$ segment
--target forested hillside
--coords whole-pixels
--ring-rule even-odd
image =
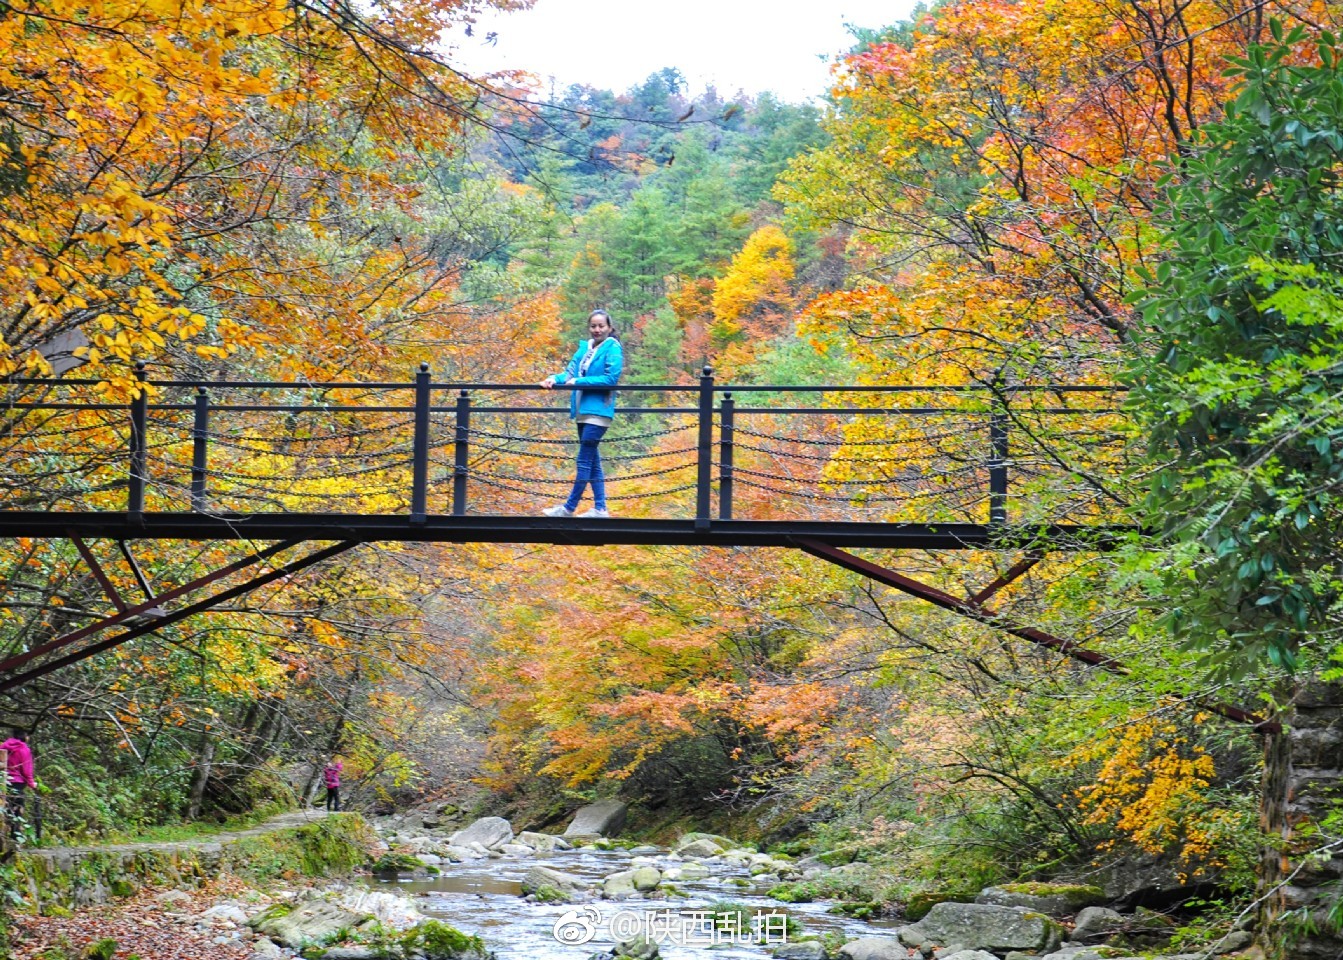
[[[1302,787],[1290,771],[1328,767],[1339,672],[1340,196],[1343,126],[1337,3],[942,1],[877,34],[856,36],[821,107],[693,89],[669,66],[630,90],[532,90],[521,77],[465,77],[433,43],[462,36],[471,7],[403,0],[371,15],[323,4],[62,1],[0,7],[0,358],[8,402],[57,395],[18,379],[64,374],[112,405],[137,394],[136,361],[155,379],[266,380],[275,403],[363,403],[357,383],[408,382],[422,361],[439,383],[534,383],[564,366],[595,307],[611,311],[633,384],[690,385],[707,363],[728,384],[987,388],[1066,384],[1124,388],[1122,393],[1048,394],[1016,411],[1013,457],[1028,476],[1015,520],[1126,523],[1142,529],[1115,549],[925,551],[870,557],[960,599],[990,589],[992,610],[974,619],[920,602],[795,550],[368,544],[242,598],[0,693],[0,716],[34,745],[47,836],[85,839],[310,800],[328,757],[342,757],[353,803],[382,808],[447,797],[551,827],[586,799],[615,794],[631,802],[639,830],[705,825],[797,850],[840,850],[886,870],[882,904],[997,882],[1158,872],[1206,908],[1197,924],[1225,925],[1258,896],[1268,943],[1340,936],[1339,783],[1325,775]],[[960,479],[970,455],[950,416],[915,429],[898,417],[836,415],[802,428],[762,416],[741,452],[740,516],[944,522],[987,507],[986,492]],[[352,513],[403,508],[380,458],[395,450],[394,423],[294,417],[237,431],[220,476],[235,508],[310,510],[317,497],[344,496]],[[126,426],[95,411],[38,417],[10,408],[0,450],[6,509],[120,509],[126,493],[105,451],[125,447]],[[21,654],[105,615],[108,590],[71,540],[1,541],[0,659]],[[87,544],[120,595],[134,602],[240,559],[255,543],[147,541]],[[670,417],[619,418],[611,434],[633,461],[611,507],[618,516],[662,516],[684,435]],[[517,488],[527,449],[503,444],[495,489],[473,509],[535,514],[553,501]],[[1302,753],[1298,704],[1327,729]],[[190,464],[189,444],[164,441],[161,457]],[[1033,645],[1012,623],[1067,641]],[[918,439],[937,453],[901,460]]]

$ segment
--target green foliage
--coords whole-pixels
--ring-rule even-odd
[[[1323,35],[1314,65],[1296,65],[1294,47],[1306,39],[1301,29],[1286,37],[1276,25],[1274,43],[1254,47],[1231,67],[1244,83],[1222,122],[1204,127],[1197,148],[1181,163],[1163,212],[1169,250],[1141,299],[1147,356],[1135,369],[1133,406],[1149,430],[1152,479],[1146,503],[1148,522],[1166,536],[1169,547],[1151,569],[1166,627],[1223,675],[1240,676],[1262,664],[1293,672],[1306,648],[1337,643],[1332,629],[1343,583],[1337,563],[1343,496],[1343,325],[1343,197],[1337,172],[1343,160],[1343,85],[1334,37]]]
[[[88,945],[80,954],[81,960],[112,960],[117,950],[117,941],[112,938],[102,938]]]

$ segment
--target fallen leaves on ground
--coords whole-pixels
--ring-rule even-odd
[[[248,939],[222,944],[215,942],[215,938],[239,928],[220,923],[214,929],[200,930],[201,914],[223,898],[240,896],[250,888],[233,877],[204,885],[200,889],[182,891],[188,898],[165,903],[162,888],[80,909],[69,917],[18,917],[13,960],[35,960],[48,948],[59,947],[75,957],[89,944],[109,937],[117,941],[116,959],[123,960],[135,954],[143,960],[207,960],[249,956],[252,951]]]

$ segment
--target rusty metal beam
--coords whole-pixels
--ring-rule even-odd
[[[891,570],[819,541],[798,539],[795,544],[805,552],[931,603],[1026,640],[1055,650],[1069,657],[1118,675],[1127,675],[1129,670],[1122,662],[1087,649],[1076,642],[1057,637],[1035,628],[1019,625],[970,600],[963,600]],[[1280,725],[1241,708],[1218,702],[1203,702],[1203,706],[1211,712],[1236,722],[1251,725],[1257,732],[1278,732]]]
[[[981,590],[969,598],[969,603],[979,606],[999,591],[1012,583],[1044,558],[1044,553],[1030,553],[1024,557],[1002,574]]]
[[[166,614],[160,619],[138,625],[124,632],[72,653],[40,665],[25,672],[0,679],[0,693],[15,688],[39,677],[186,618],[238,597],[270,582],[285,577],[355,546],[358,541],[342,541],[301,558],[183,608]]]
[[[1043,631],[1006,620],[993,611],[971,601],[961,599],[884,567],[818,541],[798,540],[799,548],[810,554],[969,618],[993,626],[1019,638],[1054,649],[1074,659],[1122,675],[1128,672],[1126,667],[1115,659],[1092,651],[1075,642],[1056,637]]]
[[[297,544],[298,540],[287,540],[259,551],[216,571],[205,575],[134,606],[126,607],[116,614],[102,619],[61,637],[55,638],[30,650],[0,662],[0,676],[9,673],[37,657],[69,645],[103,630],[126,622],[138,616],[144,615],[163,604],[253,565]]]

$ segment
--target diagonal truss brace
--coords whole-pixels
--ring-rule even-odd
[[[795,543],[804,552],[953,612],[1004,631],[1011,635],[1055,650],[1071,658],[1118,675],[1127,675],[1130,671],[1122,662],[1090,650],[1075,642],[1006,619],[982,605],[982,599],[995,593],[1041,559],[1039,555],[1030,554],[970,599],[964,600],[820,541],[799,538]],[[1226,704],[1214,702],[1205,704],[1208,710],[1233,721],[1253,725],[1259,732],[1273,732],[1278,725],[1246,710]]]
[[[103,630],[141,618],[164,603],[199,589],[296,545],[299,541],[283,541],[148,600],[21,654],[0,662],[0,692],[12,689],[55,670],[87,658],[162,627],[211,608],[347,550],[360,541],[346,540],[324,548],[182,608],[134,625],[123,632],[20,673],[14,672],[38,656],[66,647]]]

